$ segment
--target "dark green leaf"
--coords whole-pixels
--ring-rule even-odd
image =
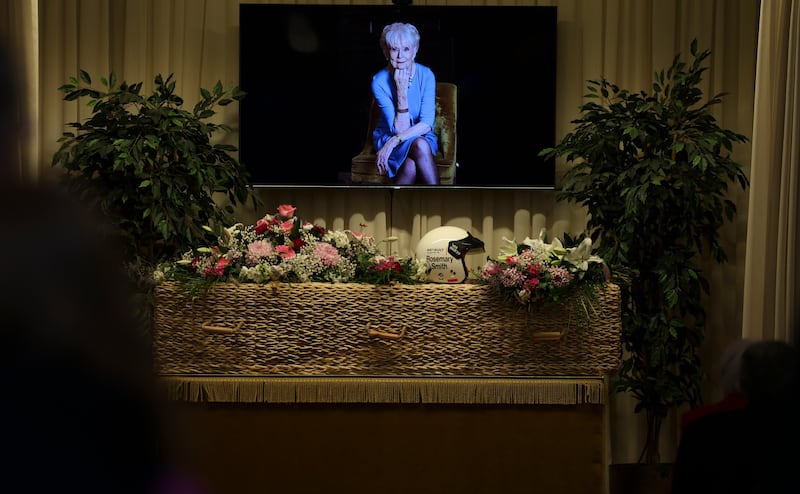
[[[70,172],[64,176],[73,189],[81,192],[82,198],[117,225],[124,240],[126,259],[138,258],[154,262],[191,248],[186,242],[198,238],[199,224],[224,224],[232,218],[226,206],[218,206],[211,194],[223,190],[234,203],[245,202],[249,179],[246,169],[228,153],[237,150],[234,146],[209,142],[213,132],[231,132],[229,125],[202,122],[215,114],[215,97],[203,103],[197,114],[182,110],[183,99],[173,92],[176,86],[171,74],[165,79],[160,75],[155,76],[156,88],[150,95],[141,95],[143,82],[121,83],[119,88],[107,94],[92,88],[87,74],[80,74],[87,86],[80,86],[75,78],[61,87],[66,101],[89,97],[94,105],[92,116],[85,122],[68,122],[66,126],[75,129],[74,133],[64,132],[59,141],[60,147],[53,156],[52,164]],[[117,81],[112,71],[108,80],[100,79],[103,86],[114,86]],[[230,102],[223,91],[218,99]],[[252,196],[254,205],[259,202]]]
[[[601,247],[598,253],[616,272],[626,273],[620,280],[623,301],[622,348],[626,350],[614,389],[628,391],[638,400],[634,408],[665,417],[670,410],[686,403],[696,403],[703,374],[697,357],[704,330],[703,296],[710,285],[696,265],[707,259],[722,262],[727,258],[719,243],[719,228],[732,219],[735,209],[726,198],[728,183],[749,184],[740,164],[730,160],[733,144],[747,139],[720,127],[708,107],[721,103],[721,97],[711,97],[705,104],[700,86],[708,51],[698,52],[696,40],[692,41],[693,61],[688,65],[677,55],[667,69],[655,71],[649,91],[631,92],[605,80],[590,80],[587,85],[589,96],[601,93],[609,101],[589,100],[580,107],[581,116],[573,121],[574,128],[553,147],[538,152],[548,160],[563,156],[570,165],[561,178],[557,199],[585,206],[588,214],[587,232]]]

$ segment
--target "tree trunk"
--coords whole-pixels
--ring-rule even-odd
[[[647,433],[645,443],[640,462],[644,459],[644,463],[651,465],[655,465],[660,463],[660,431],[662,423],[662,417],[650,410],[646,410]]]

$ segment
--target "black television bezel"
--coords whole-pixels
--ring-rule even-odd
[[[240,8],[240,87],[249,94],[240,102],[239,143],[239,159],[252,175],[251,186],[258,188],[308,188],[315,189],[338,188],[377,189],[446,189],[551,190],[555,188],[555,163],[538,157],[539,150],[555,145],[555,116],[557,37],[557,6],[420,6],[332,4],[281,4],[241,3]],[[260,49],[264,60],[269,60],[269,56],[263,53],[264,48],[251,45],[249,39],[254,28],[268,29],[256,21],[264,15],[295,13],[319,15],[325,11],[336,11],[348,16],[373,15],[382,18],[412,22],[420,27],[422,42],[418,61],[431,65],[424,56],[432,50],[432,36],[425,31],[426,19],[443,19],[444,14],[463,18],[466,11],[475,18],[487,22],[505,18],[518,23],[522,9],[536,14],[536,18],[546,26],[549,46],[538,46],[539,59],[530,66],[507,69],[509,74],[514,73],[519,81],[507,92],[517,98],[531,97],[542,92],[550,96],[539,99],[536,104],[536,111],[542,122],[547,122],[547,127],[518,136],[519,148],[530,160],[529,166],[540,167],[533,179],[520,183],[517,177],[501,182],[495,182],[477,175],[464,182],[465,171],[463,165],[458,169],[455,184],[431,186],[427,185],[371,184],[349,183],[337,180],[301,181],[262,180],[259,174],[252,174],[256,166],[249,163],[250,159],[257,152],[249,152],[249,142],[255,142],[247,118],[249,112],[254,112],[254,86],[246,70],[254,51]],[[517,54],[520,47],[488,35],[477,25],[468,27],[476,37],[483,37],[490,46],[487,51],[503,48]],[[364,86],[367,90],[359,103],[358,130],[353,129],[362,145],[366,130],[368,102],[368,78]],[[509,175],[514,169],[514,163],[488,163],[483,177]],[[462,151],[470,136],[460,133],[465,117],[460,91],[459,103],[459,132],[458,151]],[[434,68],[438,80],[448,80],[459,77],[456,69],[444,70]],[[382,58],[378,45],[379,27],[373,41],[362,49]],[[370,75],[379,69],[383,60],[376,57],[377,62]],[[349,166],[336,170],[341,174],[349,172]],[[530,141],[538,138],[539,146],[532,146]],[[359,152],[355,148],[350,158]]]

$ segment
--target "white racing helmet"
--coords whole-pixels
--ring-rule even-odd
[[[417,258],[425,262],[426,279],[431,282],[444,283],[462,283],[467,280],[469,272],[465,260],[466,254],[470,251],[483,251],[484,243],[462,228],[451,226],[443,226],[435,228],[427,233],[420,239],[416,252]]]

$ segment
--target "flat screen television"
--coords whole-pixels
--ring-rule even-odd
[[[378,42],[382,28],[393,21],[411,22],[418,28],[421,38],[417,61],[432,68],[437,80],[457,84],[457,170],[454,184],[436,187],[467,188],[551,189],[554,185],[554,163],[537,157],[540,150],[555,145],[556,45],[557,12],[554,6],[447,6],[252,4],[240,3],[240,86],[248,95],[240,102],[239,159],[248,170],[255,187],[364,187],[376,185],[355,185],[350,182],[351,159],[361,151],[367,132],[372,76],[387,64]],[[388,184],[376,187],[405,187]]]

